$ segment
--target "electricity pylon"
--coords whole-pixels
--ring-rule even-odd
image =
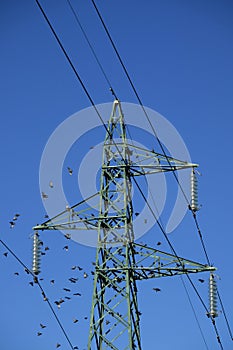
[[[214,267],[197,263],[135,242],[133,223],[133,214],[132,189],[134,177],[189,168],[194,169],[197,165],[169,157],[160,154],[134,145],[126,139],[126,128],[120,102],[115,100],[110,118],[106,127],[106,135],[103,147],[103,156],[100,181],[100,191],[94,195],[99,197],[98,215],[91,214],[91,208],[87,207],[85,200],[72,207],[67,209],[62,213],[42,224],[34,227],[35,230],[67,230],[71,232],[78,229],[96,230],[98,235],[93,294],[88,345],[88,350],[101,350],[105,349],[124,350],[142,350],[140,331],[140,312],[138,307],[137,292],[137,281],[147,279],[208,271],[215,271]]]

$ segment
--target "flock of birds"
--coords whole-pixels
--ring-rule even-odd
[[[62,289],[65,295],[62,297],[56,299],[53,303],[56,305],[57,309],[61,309],[61,307],[65,302],[70,300],[75,297],[80,297],[83,295],[79,290],[77,291],[76,285],[80,278],[81,277],[74,276],[68,278],[66,285]],[[86,272],[80,265],[74,265],[70,267],[71,271],[76,271],[80,274],[78,276],[81,274],[83,279],[87,279],[90,274],[94,276],[94,271]],[[39,330],[37,330],[36,335],[39,337],[43,336],[44,331],[47,327],[46,322],[41,321],[39,325]],[[18,219],[19,221],[20,214],[16,213],[10,221],[9,220],[10,229],[12,229],[16,226]],[[46,253],[51,249],[40,240],[41,249],[40,253],[42,256],[47,254]],[[38,281],[43,281],[43,278],[35,278],[28,284],[33,287]],[[66,243],[62,248],[63,251],[68,252],[70,245]],[[161,289],[157,287],[153,287],[152,290],[156,293],[161,292]],[[51,279],[47,282],[51,285],[56,285],[55,279]],[[73,170],[69,167],[67,167],[68,174],[71,176],[73,174]],[[73,318],[73,324],[79,324],[79,318]],[[68,233],[64,235],[65,239],[69,240],[72,236]],[[44,199],[48,198],[48,195],[42,191],[42,198]],[[54,347],[59,348],[63,345],[58,341]],[[43,291],[42,294],[45,302],[48,300],[46,295]],[[49,185],[51,189],[55,186],[52,181],[50,181]],[[8,256],[8,250],[3,253],[4,258]],[[199,278],[199,283],[204,283],[206,280]],[[25,272],[30,275],[30,271],[25,267]],[[14,276],[19,276],[19,272],[18,271],[14,272]],[[74,345],[73,350],[77,350],[80,348]],[[159,246],[162,244],[159,240],[156,245]],[[88,316],[84,316],[84,320],[88,320]],[[106,323],[107,325],[110,321],[106,319]],[[136,217],[140,213],[135,213]],[[75,286],[76,290],[72,290]],[[91,264],[95,266],[94,262]]]

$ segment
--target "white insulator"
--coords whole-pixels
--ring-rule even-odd
[[[198,186],[196,174],[194,170],[194,168],[191,173],[191,200],[190,204],[191,210],[195,212],[199,210],[198,201]]]
[[[32,270],[35,275],[38,275],[40,272],[40,259],[41,255],[40,248],[41,245],[40,244],[39,236],[38,232],[35,232],[33,236],[33,253],[32,266]]]
[[[217,307],[217,286],[215,278],[213,273],[210,274],[209,283],[209,311],[208,316],[214,318],[218,316]]]

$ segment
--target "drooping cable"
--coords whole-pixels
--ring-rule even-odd
[[[125,65],[117,48],[108,29],[102,16],[94,0],[91,0],[97,14],[102,24],[108,38],[122,67],[124,72],[139,103],[143,111],[155,137],[169,165],[171,166],[170,161],[166,153],[162,143],[160,140],[154,127],[150,120],[149,116],[144,107],[142,101],[132,80]],[[211,265],[201,230],[197,219],[196,212],[191,208],[190,203],[186,194],[183,188],[180,183],[175,170],[172,168],[172,172],[179,187],[192,214],[197,230],[200,240],[208,265]],[[219,300],[221,305],[223,309],[224,316],[230,336],[233,341],[231,329],[224,308],[219,292],[218,291]]]
[[[46,301],[50,309],[58,324],[68,343],[71,349],[74,350],[74,346],[73,346],[69,337],[63,326],[54,309],[52,305],[47,297],[45,292],[40,282],[37,277],[23,262],[9,247],[1,238],[0,241],[0,242],[8,251],[19,263],[25,270],[28,273],[32,276],[36,285],[40,288],[40,289],[45,302]]]
[[[91,104],[95,110],[105,129],[108,134],[110,134],[106,126],[102,117],[99,112],[94,103],[94,101],[89,93],[82,80],[76,69],[73,64],[69,56],[61,42],[54,29],[43,9],[41,5],[40,4],[39,0],[35,0],[39,8],[51,30],[56,40],[64,54],[70,65],[77,78],[83,89]],[[135,178],[133,177],[134,182],[146,203],[153,216],[158,223],[159,227],[163,234],[167,242],[174,254],[178,260],[179,262],[179,258],[176,252],[167,236],[165,231],[162,226],[157,219],[155,214],[149,203],[137,182]],[[194,288],[200,300],[207,311],[208,311],[207,306],[206,308],[205,304],[200,295],[197,291],[190,278],[187,273],[187,277]],[[223,349],[219,335],[215,324],[214,320],[212,320],[214,326],[218,341],[221,347],[221,349]],[[122,157],[121,153],[118,147],[115,142],[113,142],[121,156]],[[122,160],[124,161],[123,157]]]
[[[204,334],[201,328],[201,326],[197,317],[197,314],[196,313],[193,305],[189,294],[183,278],[184,277],[180,276],[181,281],[187,297],[193,313],[200,332],[201,334],[201,336],[205,345],[206,349],[209,350],[209,348],[206,341]]]

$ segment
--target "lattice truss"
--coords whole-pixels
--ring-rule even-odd
[[[196,167],[197,165],[161,155],[153,150],[148,150],[134,145],[127,140],[125,124],[120,102],[116,100],[113,105],[113,109],[107,126],[107,130],[103,148],[103,156],[99,192],[70,208],[66,208],[63,212],[42,224],[34,227],[35,230],[66,230],[72,234],[72,230],[95,230],[98,237],[93,296],[88,344],[88,350],[97,350],[108,349],[121,350],[142,349],[140,334],[140,312],[138,308],[137,293],[137,281],[147,279],[208,271],[214,271],[213,267],[204,265],[163,252],[134,242],[133,218],[132,185],[133,177]],[[96,200],[96,204],[91,207],[87,205],[87,200]],[[93,214],[93,210],[98,211],[97,215]]]

